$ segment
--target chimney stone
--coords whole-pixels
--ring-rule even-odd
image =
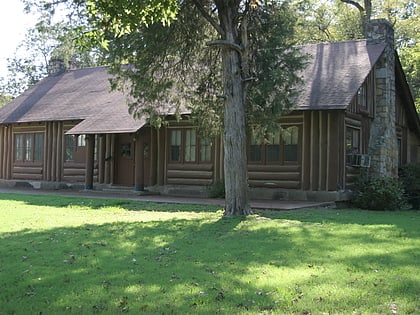
[[[384,51],[374,67],[375,88],[374,105],[374,118],[370,130],[369,149],[369,153],[371,157],[371,174],[376,177],[385,176],[397,176],[398,172],[398,143],[396,131],[396,104],[395,81],[395,60],[394,37],[394,31],[391,24],[387,20],[381,19],[370,21],[367,26],[367,45],[386,45]]]

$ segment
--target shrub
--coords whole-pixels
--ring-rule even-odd
[[[412,164],[407,164],[401,167],[399,172],[400,180],[404,189],[407,194],[408,200],[414,209],[420,209],[420,163],[414,163]]]
[[[400,181],[395,177],[389,177],[387,176],[375,178],[366,176],[360,176],[356,182],[355,188],[356,186],[355,196],[353,200],[354,205],[362,209],[379,210],[398,210],[406,207],[406,201],[403,187]]]
[[[208,190],[208,194],[210,198],[225,198],[225,186],[224,181],[216,181],[209,185]]]

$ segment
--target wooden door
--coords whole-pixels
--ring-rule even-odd
[[[135,155],[135,144],[131,135],[127,134],[121,134],[116,136],[116,142],[115,155],[116,159],[115,170],[115,184],[125,186],[134,186],[134,169],[135,165],[134,161]]]

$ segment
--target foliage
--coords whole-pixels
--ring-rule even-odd
[[[297,1],[295,4],[299,17],[295,33],[296,40],[301,44],[343,41],[363,38],[362,26],[359,13],[340,1],[327,1],[317,2],[308,0],[306,1]]]
[[[49,61],[52,58],[60,58],[66,66],[70,64],[74,67],[79,67],[94,66],[102,63],[101,56],[101,52],[97,47],[87,50],[76,47],[75,39],[88,27],[82,19],[74,19],[70,13],[67,17],[58,9],[48,13],[40,9],[38,7],[39,3],[34,3],[32,7],[27,1],[23,1],[27,4],[27,11],[33,11],[38,8],[40,16],[38,21],[34,27],[28,30],[23,41],[16,48],[15,54],[11,57],[7,59],[8,63],[8,75],[2,83],[2,87],[8,95],[17,96],[44,77],[48,75]],[[57,20],[53,14],[60,14],[61,20]]]
[[[12,97],[11,96],[4,93],[5,92],[0,92],[0,108],[12,100]],[[1,82],[0,84],[1,86]]]
[[[400,169],[399,176],[404,188],[406,192],[410,194],[413,193],[417,195],[420,195],[420,163],[410,163],[412,164],[407,164],[402,166]]]
[[[419,280],[418,266],[420,239],[418,224],[420,212],[378,212],[356,210],[310,209],[287,211],[264,211],[246,218],[232,218],[221,220],[222,212],[210,206],[160,204],[128,200],[93,199],[56,196],[1,194],[0,199],[0,287],[0,312],[6,314],[143,314],[390,314],[418,314]]]
[[[413,163],[407,164],[402,166],[399,171],[399,177],[403,187],[407,195],[408,201],[414,209],[419,209],[420,205],[420,163]]]
[[[376,178],[362,174],[355,182],[355,196],[353,200],[354,205],[362,209],[379,210],[399,210],[406,207],[406,202],[404,194],[404,190],[398,178],[385,176]]]
[[[262,130],[265,134],[278,129],[278,117],[294,108],[293,99],[298,93],[296,88],[301,81],[296,72],[305,67],[306,57],[299,54],[299,49],[295,46],[296,42],[292,40],[296,18],[292,8],[286,3],[281,6],[274,6],[269,10],[255,13],[249,22],[249,61],[250,75],[254,81],[249,87],[247,108],[248,114],[247,121],[250,129]]]

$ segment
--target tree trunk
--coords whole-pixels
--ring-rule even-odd
[[[225,103],[224,116],[224,163],[225,185],[225,216],[242,215],[250,214],[251,210],[249,205],[248,190],[247,156],[246,147],[246,118],[244,96],[244,86],[241,73],[241,59],[240,52],[230,46],[225,46],[222,50],[222,59],[223,79]],[[232,16],[228,14],[222,19],[222,23],[225,33],[225,40],[232,43],[237,44],[235,41],[237,38],[233,21],[229,19]]]

